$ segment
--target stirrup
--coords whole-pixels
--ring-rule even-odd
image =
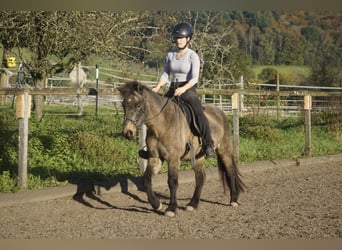
[[[216,155],[216,153],[213,147],[211,146],[206,146],[205,149],[205,157],[208,158],[215,157]]]

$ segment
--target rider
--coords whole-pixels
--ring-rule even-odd
[[[206,157],[212,157],[216,155],[214,148],[214,143],[212,139],[208,120],[204,113],[203,108],[197,93],[197,83],[199,78],[200,64],[199,57],[195,51],[188,47],[193,35],[193,28],[189,23],[181,22],[174,27],[172,34],[174,43],[176,44],[176,48],[167,52],[164,70],[156,86],[151,90],[158,93],[160,87],[166,83],[170,76],[171,80],[171,84],[170,87],[165,95],[170,98],[176,96],[191,106],[197,118],[200,132],[203,140],[203,149]]]

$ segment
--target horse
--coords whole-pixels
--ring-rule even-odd
[[[146,144],[148,155],[146,170],[143,174],[143,181],[145,190],[147,194],[148,201],[155,211],[162,213],[162,204],[153,191],[152,186],[152,176],[158,173],[164,161],[167,162],[168,172],[168,184],[170,195],[170,202],[164,214],[170,217],[175,216],[177,208],[178,169],[182,160],[191,160],[193,164],[193,168],[195,177],[195,189],[192,198],[185,208],[186,211],[191,211],[198,208],[201,194],[205,179],[205,174],[204,167],[205,156],[202,148],[200,136],[193,132],[180,105],[170,98],[165,97],[158,93],[153,92],[149,87],[137,81],[131,81],[117,87],[122,97],[122,105],[124,113],[123,126],[122,134],[128,139],[133,140],[137,135],[137,131],[142,124],[145,124],[147,128],[146,137]],[[225,192],[228,186],[230,190],[230,206],[239,206],[238,197],[240,193],[244,191],[245,184],[243,182],[232,152],[231,139],[231,129],[227,118],[223,111],[212,104],[202,104],[205,114],[208,118],[217,156],[217,164],[224,190]]]

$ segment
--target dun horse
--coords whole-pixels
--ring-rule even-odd
[[[199,136],[192,132],[185,115],[179,105],[172,100],[154,92],[139,82],[133,81],[117,88],[123,97],[124,120],[123,135],[129,139],[133,139],[137,134],[137,128],[144,123],[147,127],[146,145],[148,152],[148,160],[146,169],[143,178],[148,200],[154,209],[160,211],[162,208],[162,204],[156,196],[152,189],[152,176],[157,173],[160,169],[162,162],[166,161],[168,165],[168,184],[170,192],[170,203],[164,214],[171,217],[174,216],[177,208],[178,169],[182,160],[192,160],[195,177],[196,186],[192,197],[190,201],[186,206],[186,210],[191,211],[198,207],[200,199],[202,188],[205,181],[205,173],[203,168],[204,160],[204,154],[201,149],[201,140]],[[237,200],[240,193],[244,191],[244,185],[242,181],[232,153],[231,140],[231,133],[228,121],[223,111],[211,104],[203,104],[204,110],[209,122],[216,148],[218,168],[222,178],[224,189],[228,186],[230,190],[230,202],[231,206],[238,206]]]

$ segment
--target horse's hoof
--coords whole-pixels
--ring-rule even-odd
[[[159,167],[153,167],[152,172],[153,172],[153,176],[157,175],[159,172],[161,168],[162,167],[157,166]]]
[[[165,214],[167,217],[174,217],[175,216],[175,212],[171,211],[166,211]]]
[[[185,209],[187,211],[193,211],[194,209],[194,207],[190,206],[186,206]]]
[[[159,207],[155,210],[157,211],[161,211],[163,207],[162,203],[160,203]]]
[[[238,207],[240,205],[236,202],[232,202],[229,204],[233,207]]]

